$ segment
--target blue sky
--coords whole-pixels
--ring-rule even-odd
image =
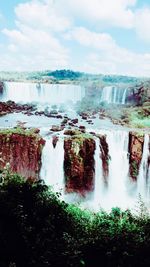
[[[58,0],[6,0],[0,2],[0,70],[10,71],[17,70],[22,71],[30,70],[59,69],[66,68],[93,73],[116,74],[139,76],[150,76],[150,0]]]

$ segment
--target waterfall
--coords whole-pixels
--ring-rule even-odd
[[[97,132],[103,135],[105,134],[109,149],[109,154],[110,158],[109,163],[109,173],[107,179],[107,186],[104,180],[103,174],[102,167],[101,153],[99,145],[99,141],[100,140],[96,139],[95,162],[95,187],[93,199],[91,199],[91,204],[88,203],[88,207],[93,207],[97,212],[100,208],[110,211],[112,207],[116,207],[116,206],[120,207],[124,209],[134,206],[136,199],[133,195],[131,197],[128,189],[131,185],[132,181],[130,180],[128,175],[129,171],[128,148],[128,132],[124,131],[119,131],[102,130]]]
[[[77,101],[81,101],[85,94],[85,89],[80,87],[82,86],[72,85],[68,85],[62,84],[64,85],[54,84],[42,84],[18,82],[5,82],[5,88],[4,93],[1,98],[1,101],[4,101],[11,100],[16,102],[29,103],[35,102],[39,104],[48,104],[53,105],[71,103],[75,104]]]
[[[126,88],[123,93],[122,102],[123,106],[125,104],[126,100],[127,88]]]
[[[139,174],[137,182],[137,193],[141,195],[142,199],[146,201],[149,200],[150,194],[150,172],[148,164],[148,160],[150,156],[149,144],[150,140],[148,133],[147,135],[146,133],[144,139],[144,143],[143,154],[142,159],[140,167]]]
[[[126,208],[131,205],[131,201],[130,197],[128,193],[128,187],[130,182],[129,179],[128,174],[129,170],[128,151],[128,132],[124,131],[109,131],[108,130],[106,139],[109,147],[109,153],[110,157],[109,164],[108,188],[106,203],[108,205],[114,206],[118,206],[122,208]]]
[[[129,139],[129,135],[127,131],[117,130],[99,130],[98,133],[102,135],[106,135],[106,140],[108,144],[110,160],[109,161],[109,171],[106,185],[103,175],[103,166],[101,157],[100,142],[99,138],[95,137],[96,144],[96,148],[94,157],[95,161],[95,186],[94,192],[87,193],[85,198],[81,197],[80,194],[75,193],[65,193],[64,188],[65,187],[64,180],[64,171],[63,167],[64,157],[64,140],[60,136],[55,149],[52,144],[52,137],[47,137],[45,146],[43,150],[42,157],[42,161],[41,178],[45,180],[46,184],[52,185],[55,192],[62,191],[62,198],[69,203],[80,203],[81,207],[94,209],[96,211],[100,210],[100,208],[104,208],[105,210],[110,211],[112,207],[119,207],[123,209],[130,208],[134,208],[136,204],[137,200],[137,196],[135,183],[129,177],[128,143]],[[150,155],[149,148],[149,137],[146,133],[144,143],[143,154],[137,184],[138,192],[144,196],[144,200],[149,199],[150,195],[150,171],[148,167],[148,159]],[[130,193],[131,187],[134,192]]]
[[[122,104],[124,105],[126,101],[127,88],[119,88],[112,86],[108,86],[103,88],[101,97],[100,101],[102,102],[106,102],[108,104]]]
[[[52,137],[46,139],[46,143],[43,149],[42,156],[42,166],[40,176],[43,179],[47,185],[51,185],[56,193],[61,191],[61,192],[63,196],[64,182],[64,172],[63,168],[64,154],[64,140],[61,138],[60,137],[54,149],[52,142]]]
[[[102,170],[102,161],[100,155],[100,142],[98,138],[96,138],[96,144],[95,157],[94,155],[95,161],[95,184],[94,197],[93,201],[94,203],[94,207],[97,211],[102,205],[102,200],[104,196],[103,194],[104,192],[104,184]]]

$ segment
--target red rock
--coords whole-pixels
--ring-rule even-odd
[[[109,153],[109,148],[106,140],[106,136],[104,135],[97,135],[97,137],[98,137],[100,141],[100,146],[99,144],[101,153],[102,164],[103,172],[104,181],[107,186],[108,182],[109,168],[109,162],[110,158]]]
[[[143,151],[144,139],[144,134],[139,135],[141,134],[134,132],[130,132],[129,135],[129,149],[128,147],[129,155],[129,172],[132,179],[135,180],[137,179],[139,172],[140,165],[142,158]]]
[[[93,191],[94,189],[95,164],[94,158],[95,146],[95,142],[93,138],[82,137],[84,136],[82,135],[78,135],[80,136],[74,137],[66,138],[64,142],[64,169],[66,181],[66,191],[69,192],[77,192],[83,195],[87,192],[89,191]]]
[[[52,139],[52,143],[54,148],[55,148],[59,139],[58,136],[53,136]]]
[[[9,131],[11,132],[5,131],[1,131],[0,134],[0,153],[1,157],[0,162],[0,169],[3,169],[6,165],[8,163],[10,164],[10,168],[12,172],[15,172],[20,174],[27,179],[31,178],[32,179],[39,179],[39,175],[41,166],[41,156],[42,148],[45,143],[45,142],[39,135],[33,134],[29,134],[28,135],[26,131],[20,130],[17,134],[17,130]]]
[[[78,119],[76,118],[74,119],[73,119],[70,121],[74,124],[77,124],[78,123]]]
[[[55,132],[62,131],[64,129],[63,126],[56,125],[52,125],[51,129],[49,130]]]

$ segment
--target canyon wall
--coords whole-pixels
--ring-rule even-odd
[[[64,141],[64,170],[65,174],[66,190],[68,192],[79,192],[83,194],[88,191],[93,191],[94,189],[95,164],[94,158],[95,146],[95,140],[91,137],[84,135],[80,135],[78,136],[66,137]]]
[[[41,159],[42,149],[45,142],[39,135],[28,130],[18,129],[13,129],[11,130],[1,130],[0,133],[0,167],[1,171],[8,163],[10,166],[10,168],[12,172],[21,174],[23,176],[27,179],[29,178],[34,179],[39,179],[39,174],[41,167]]]
[[[143,153],[144,139],[144,134],[140,134],[136,132],[129,132],[129,173],[131,178],[135,180],[137,179],[139,172],[140,165],[142,158]]]

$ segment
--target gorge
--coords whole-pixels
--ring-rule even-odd
[[[114,206],[118,206],[122,208],[133,208],[140,194],[145,203],[149,207],[150,192],[149,188],[150,182],[150,134],[149,129],[137,129],[119,125],[114,125],[109,118],[102,118],[102,114],[93,110],[92,114],[77,112],[78,107],[87,96],[89,92],[85,86],[75,85],[68,85],[33,83],[5,82],[0,94],[0,99],[3,103],[1,112],[5,112],[0,118],[0,122],[1,128],[5,129],[16,127],[26,128],[39,128],[41,137],[40,142],[44,148],[37,156],[37,149],[35,141],[30,141],[27,149],[28,140],[26,136],[23,140],[18,137],[13,140],[14,132],[8,140],[7,134],[2,135],[0,152],[5,165],[8,161],[13,171],[18,172],[27,178],[35,176],[44,180],[47,184],[52,186],[55,192],[61,191],[61,198],[68,202],[78,203],[82,206],[97,210],[101,208],[109,210]],[[93,101],[97,100],[101,106],[100,111],[104,105],[113,105],[120,108],[129,104],[131,99],[131,89],[126,86],[122,87],[112,86],[109,85],[98,89]],[[24,171],[20,171],[19,162],[19,158],[25,166],[24,168],[29,168],[29,173]],[[15,154],[15,147],[20,144],[24,149],[24,154],[19,148]],[[15,101],[15,109],[10,109],[5,105],[14,106],[13,102],[6,101]],[[35,163],[30,170],[28,160]],[[31,150],[33,157],[29,157]],[[4,156],[9,153],[10,157]],[[9,152],[14,149],[13,153]],[[17,167],[13,167],[16,163]]]

